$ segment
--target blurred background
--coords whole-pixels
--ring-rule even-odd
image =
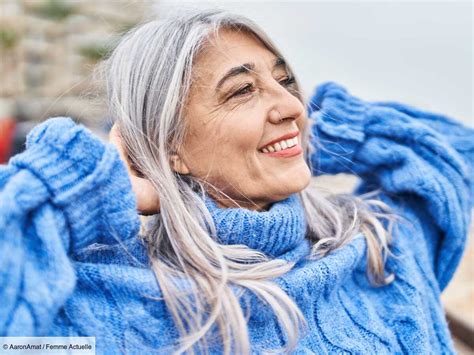
[[[273,2],[267,1],[213,2],[96,0],[0,0],[0,164],[7,162],[9,157],[23,150],[25,135],[36,124],[50,117],[62,115],[69,116],[91,128],[98,135],[105,139],[110,123],[105,104],[103,83],[92,75],[94,67],[111,52],[124,32],[146,19],[166,17],[167,13],[185,7],[219,7],[243,14],[255,20],[277,43],[300,79],[306,96],[310,95],[317,84],[330,80],[346,86],[352,94],[367,100],[383,100],[398,101],[431,111],[445,114],[473,128],[473,5],[471,1],[299,1]],[[473,353],[474,345],[474,245],[470,237],[470,243],[454,280],[443,295],[451,327],[460,353]],[[314,182],[335,191],[350,191],[355,181],[351,176],[323,177]]]

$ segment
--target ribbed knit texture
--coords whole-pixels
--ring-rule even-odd
[[[306,222],[303,208],[298,196],[295,194],[280,202],[272,204],[269,210],[261,212],[239,208],[219,208],[214,200],[206,195],[206,205],[210,211],[218,232],[217,239],[222,244],[242,244],[259,251],[271,257],[276,257],[289,261],[296,261],[309,253],[309,244],[304,242],[306,231]]]
[[[372,287],[366,279],[366,243],[361,235],[349,244],[318,260],[307,260],[310,246],[305,236],[306,224],[303,210],[297,194],[275,203],[265,212],[219,208],[211,198],[205,201],[216,224],[218,241],[225,244],[243,244],[277,258],[295,262],[294,269],[274,280],[298,304],[308,323],[308,330],[298,343],[297,354],[338,352],[364,354],[404,353],[409,354],[454,353],[439,294],[452,278],[465,246],[474,198],[474,131],[449,118],[392,102],[369,102],[357,99],[336,83],[325,83],[318,87],[309,104],[314,143],[321,143],[310,158],[313,174],[349,172],[360,176],[363,180],[354,193],[358,194],[377,188],[382,188],[381,198],[413,225],[398,225],[391,248],[396,257],[388,260],[387,269],[396,275],[394,283],[383,287]],[[28,137],[27,149],[0,169],[0,335],[96,336],[98,354],[139,353],[168,353],[179,335],[163,301],[154,300],[162,294],[150,268],[145,249],[138,237],[139,225],[135,199],[126,171],[114,146],[102,143],[86,129],[67,118],[52,118],[35,128]],[[241,305],[252,309],[248,324],[253,353],[258,354],[283,345],[286,339],[269,308],[247,291]],[[218,354],[222,349],[217,345],[210,352]]]

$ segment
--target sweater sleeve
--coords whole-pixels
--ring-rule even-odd
[[[311,140],[315,149],[310,154],[309,159],[313,175],[347,173],[359,176],[362,181],[354,193],[358,194],[374,189],[380,189],[385,196],[396,197],[390,201],[399,201],[397,207],[403,206],[409,216],[418,216],[420,225],[437,224],[437,236],[427,241],[432,267],[441,290],[446,287],[459,263],[466,243],[474,200],[474,130],[451,118],[394,102],[367,102],[353,96],[344,88],[332,81],[319,85],[310,100],[308,108],[311,126]]]
[[[137,235],[139,228],[139,219],[136,210],[136,204],[126,169],[119,157],[117,150],[110,144],[104,144],[83,126],[75,124],[70,118],[59,117],[50,119],[34,128],[27,137],[26,150],[10,159],[9,164],[0,168],[0,256],[0,298],[2,302],[0,309],[0,335],[45,335],[58,312],[73,292],[76,284],[76,276],[73,263],[76,254],[83,248],[94,243],[113,244],[122,239]]]

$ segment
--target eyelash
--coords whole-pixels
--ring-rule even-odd
[[[231,95],[230,95],[228,99],[230,99],[236,97],[245,95],[249,92],[248,90],[253,88],[253,84],[249,83],[242,88],[238,90]],[[291,85],[295,83],[295,77],[293,76],[289,76],[284,79],[278,82],[286,87]]]

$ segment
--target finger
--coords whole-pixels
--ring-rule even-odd
[[[109,140],[117,149],[121,158],[124,162],[129,173],[132,189],[136,196],[137,204],[137,210],[142,214],[155,214],[159,212],[160,206],[158,194],[150,181],[144,178],[133,166],[124,148],[122,138],[118,127],[115,123],[109,132]]]
[[[157,193],[155,189],[149,180],[133,176],[131,179],[132,188],[137,198],[137,208],[140,213],[145,214],[154,214],[158,212],[160,208],[159,198]]]
[[[131,174],[142,177],[142,176],[136,169],[132,163],[123,145],[123,140],[118,127],[115,123],[111,129],[109,133],[109,140],[117,149],[119,153],[120,157],[126,164],[127,169],[130,173]]]
[[[127,156],[125,153],[122,143],[122,138],[119,131],[118,127],[114,124],[111,129],[109,133],[109,139],[110,143],[114,144],[118,150],[120,155],[123,160],[128,161]]]

